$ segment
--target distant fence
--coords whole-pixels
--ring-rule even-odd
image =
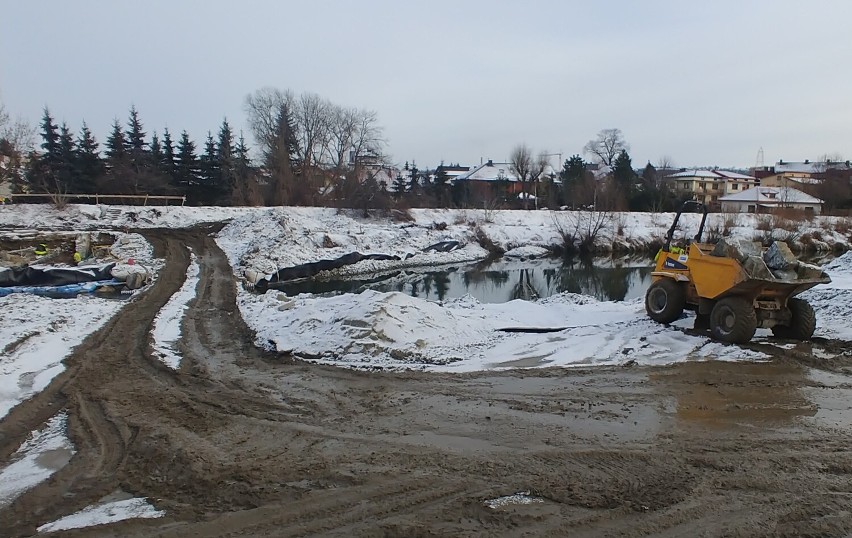
[[[118,201],[125,200],[134,201],[138,204],[144,205],[155,204],[163,204],[168,205],[173,201],[179,201],[181,206],[185,205],[186,196],[148,195],[122,195],[100,194],[65,194],[61,195],[51,194],[10,194],[4,197],[13,203],[17,200],[26,201],[36,201],[55,202],[58,197],[67,202],[71,202],[77,200],[94,200],[95,204],[106,203],[110,201]]]

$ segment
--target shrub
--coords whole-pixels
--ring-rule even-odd
[[[476,227],[475,236],[479,245],[489,252],[493,256],[497,257],[502,256],[506,251],[494,243],[481,227]]]
[[[758,216],[756,224],[756,229],[762,231],[770,231],[774,228],[771,215],[763,215],[759,217]]]

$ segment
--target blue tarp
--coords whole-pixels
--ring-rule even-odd
[[[25,293],[54,298],[66,298],[75,297],[82,294],[90,294],[95,292],[100,288],[106,286],[124,286],[124,282],[114,279],[94,282],[87,282],[54,286],[16,286],[0,287],[0,298],[15,293]]]

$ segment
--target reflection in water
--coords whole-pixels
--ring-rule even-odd
[[[643,296],[649,284],[653,261],[647,259],[572,259],[502,260],[459,267],[443,267],[438,270],[411,270],[388,273],[368,279],[353,279],[329,281],[308,281],[275,284],[275,288],[291,295],[302,293],[329,295],[344,293],[357,293],[369,289],[386,292],[397,291],[428,300],[441,301],[469,294],[484,303],[502,303],[515,299],[532,300],[566,292],[590,295],[602,300],[630,300]]]

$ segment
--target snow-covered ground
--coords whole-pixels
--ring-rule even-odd
[[[361,368],[411,368],[435,371],[462,372],[485,369],[624,364],[666,364],[690,360],[762,360],[764,355],[735,346],[724,345],[651,322],[640,299],[624,302],[599,301],[589,296],[564,293],[540,301],[484,304],[469,296],[441,302],[428,301],[396,292],[384,293],[373,291],[329,297],[302,295],[290,298],[273,290],[261,296],[238,286],[238,305],[249,326],[257,332],[257,342],[322,363]],[[0,230],[93,230],[109,231],[119,238],[112,250],[117,258],[157,270],[162,266],[140,235],[120,233],[125,228],[180,228],[202,223],[230,221],[217,238],[238,277],[248,274],[271,274],[281,268],[335,258],[355,251],[399,256],[399,260],[367,260],[333,271],[338,276],[480,260],[488,254],[476,238],[484,236],[514,257],[536,257],[562,241],[560,233],[584,226],[583,216],[566,212],[528,211],[411,210],[412,220],[365,219],[348,212],[319,208],[216,208],[72,206],[61,212],[42,205],[0,206]],[[0,419],[15,405],[44,388],[63,369],[62,360],[89,334],[103,325],[127,302],[91,297],[58,300],[19,294],[0,298]],[[24,444],[0,476],[0,506],[47,477],[74,451],[64,434],[64,416],[59,416]],[[804,293],[818,313],[817,336],[852,340],[852,253],[847,253],[824,267],[834,281]],[[810,236],[824,246],[849,243],[849,237],[831,230],[837,219],[823,218],[798,224],[799,230],[778,229],[758,232],[764,222],[752,215],[712,216],[708,228],[726,228],[731,237],[753,239],[758,234]],[[159,315],[152,335],[161,360],[176,368],[180,360],[172,345],[180,338],[180,320],[198,282],[198,263],[193,258],[185,283]],[[672,214],[625,214],[613,216],[598,241],[637,246],[659,240],[671,224]],[[38,529],[43,532],[137,517],[162,516],[143,499],[108,500]],[[423,252],[424,247],[443,241],[458,241],[461,247],[450,252]],[[550,327],[555,333],[505,332],[500,330]],[[683,229],[697,224],[697,215],[684,215]],[[674,325],[689,328],[693,320],[687,316]],[[758,338],[770,332],[758,330]]]
[[[305,295],[290,297],[272,291],[260,296],[241,289],[238,301],[245,320],[257,333],[257,343],[319,362],[363,368],[409,368],[458,372],[494,368],[622,364],[629,361],[641,364],[666,364],[686,360],[713,358],[722,360],[761,359],[763,355],[660,326],[647,318],[642,300],[626,302],[599,302],[589,297],[563,294],[536,302],[514,301],[502,304],[481,304],[470,296],[438,303],[394,292],[382,293],[372,291],[328,297]],[[440,210],[413,210],[414,223],[358,220],[329,209],[269,209],[234,219],[219,235],[219,242],[238,274],[254,271],[269,274],[282,267],[338,257],[352,251],[385,253],[400,256],[400,261],[368,260],[326,273],[330,276],[366,274],[418,265],[437,264],[451,256],[484,256],[471,237],[480,229],[505,250],[521,256],[539,255],[544,247],[559,242],[558,229],[570,226],[572,216],[559,212],[498,211],[493,213]],[[673,215],[625,214],[617,217],[623,240],[614,228],[608,238],[628,244],[648,242],[663,235]],[[826,323],[819,323],[817,335],[845,338],[850,323],[841,319],[852,312],[849,300],[839,304],[833,297],[842,291],[835,287],[822,287],[810,296],[821,319],[825,313]],[[754,215],[710,216],[707,229],[728,226],[732,237],[753,238],[758,222]],[[461,241],[463,247],[448,254],[419,252],[427,245],[449,240]],[[841,288],[852,263],[850,253],[831,266]],[[508,333],[497,330],[506,327],[566,328],[554,333]],[[698,214],[683,215],[684,229],[697,228]],[[691,316],[675,324],[691,328]],[[779,237],[789,230],[766,231]],[[770,332],[758,330],[758,338]],[[828,232],[818,234],[826,240]]]
[[[481,304],[470,296],[438,303],[394,293],[367,292],[322,298],[306,295],[287,297],[274,291],[259,296],[240,287],[238,299],[244,318],[257,333],[258,343],[326,363],[363,367],[423,368],[433,370],[466,371],[488,368],[619,364],[630,360],[642,364],[663,364],[696,358],[747,359],[760,358],[735,346],[723,346],[655,324],[646,318],[641,300],[622,302],[598,302],[589,297],[563,294],[536,302],[513,301],[505,304]],[[21,229],[37,221],[39,228],[113,230],[126,227],[184,227],[200,223],[230,220],[217,238],[239,278],[248,273],[269,275],[281,268],[338,257],[353,252],[395,255],[400,260],[367,260],[333,271],[329,276],[357,275],[413,267],[467,262],[484,258],[488,254],[475,237],[483,234],[504,250],[522,258],[541,255],[545,249],[561,242],[560,232],[586,227],[589,215],[546,211],[410,210],[410,219],[361,218],[357,212],[320,208],[223,208],[70,206],[65,212],[29,205],[0,208],[0,226]],[[42,387],[62,368],[61,361],[70,348],[114,314],[120,303],[80,298],[63,303],[56,300],[8,297],[0,302],[1,345],[12,348],[13,361],[2,361],[1,395],[6,409]],[[852,261],[847,254],[827,267],[836,282],[807,292],[819,315],[818,335],[837,338],[852,338],[849,301]],[[613,215],[602,233],[602,241],[642,245],[660,238],[671,223],[672,214],[627,213]],[[192,264],[187,282],[161,314],[153,335],[162,360],[175,366],[179,361],[172,345],[179,337],[180,318],[187,302],[194,296],[197,265]],[[707,230],[726,228],[731,237],[753,238],[757,232],[784,235],[787,229],[758,232],[766,218],[752,215],[710,215]],[[828,217],[798,224],[798,235],[812,234],[828,245],[850,239],[830,229],[836,219]],[[120,254],[150,259],[151,252],[139,252],[139,237],[122,234],[115,248],[134,247]],[[552,327],[565,329],[552,333],[510,333],[497,330],[509,327]],[[450,252],[423,252],[427,246],[444,241],[459,241],[460,247]],[[685,231],[697,225],[698,215],[688,214],[681,221]],[[17,358],[29,351],[39,355],[39,361]],[[64,353],[40,351],[59,349]]]

